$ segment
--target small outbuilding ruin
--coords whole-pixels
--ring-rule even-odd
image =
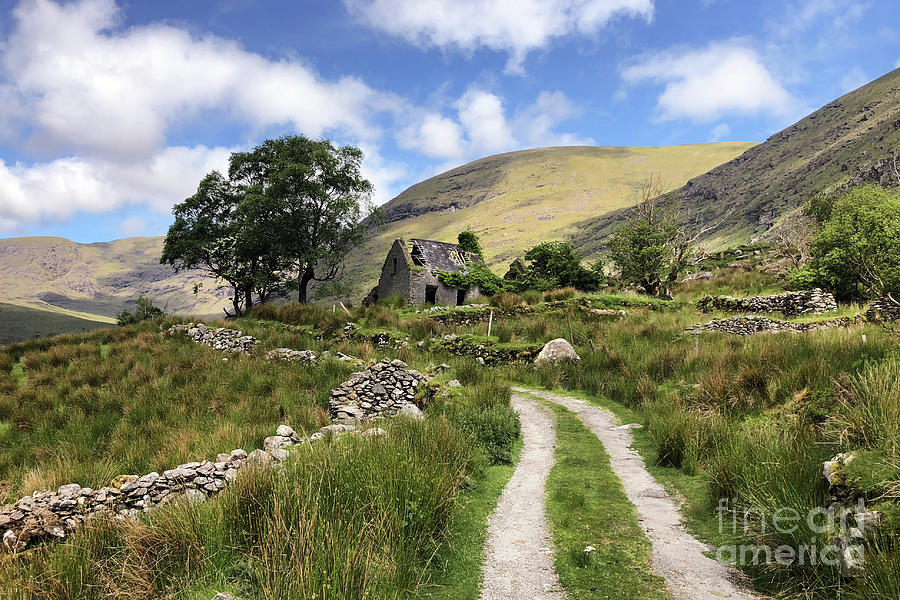
[[[393,243],[385,260],[377,287],[371,291],[367,301],[371,302],[395,296],[405,297],[410,304],[428,303],[455,306],[468,302],[479,293],[478,287],[460,288],[447,286],[438,279],[438,272],[458,272],[468,264],[483,262],[478,255],[468,252],[457,244],[423,239],[411,239],[409,244],[403,238],[398,238]]]

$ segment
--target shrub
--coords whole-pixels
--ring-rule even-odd
[[[569,299],[574,297],[576,293],[576,288],[569,286],[547,291],[543,294],[545,301],[549,302]]]
[[[839,197],[826,210],[807,208],[825,219],[822,229],[812,240],[810,263],[792,274],[792,284],[797,287],[819,286],[831,291],[840,299],[859,299],[900,293],[900,194],[870,185],[856,188]]]
[[[900,395],[900,360],[888,359],[876,365],[868,367],[858,374],[850,376],[847,384],[840,386],[839,408],[829,421],[831,434],[848,449],[864,448],[871,449],[882,449],[895,457],[900,456]]]
[[[517,294],[510,292],[502,292],[494,295],[491,299],[491,305],[501,309],[508,310],[514,308],[523,304],[522,297]]]
[[[477,234],[470,230],[466,230],[458,234],[458,245],[464,250],[476,255],[481,258],[483,258],[483,252]]]
[[[581,254],[569,243],[555,241],[541,243],[527,251],[524,256],[527,266],[520,261],[514,262],[515,276],[516,281],[511,283],[518,290],[532,289],[545,290],[562,286],[571,286],[584,291],[593,291],[599,288],[604,279],[602,263],[596,263],[590,268],[583,267]]]
[[[524,302],[529,305],[535,305],[541,303],[543,300],[543,293],[538,290],[526,290],[520,294]]]
[[[485,453],[491,464],[511,464],[515,445],[520,433],[520,424],[517,413],[508,405],[498,405],[487,408],[468,408],[452,412],[451,421],[455,427],[473,436],[476,443]]]
[[[150,299],[141,295],[136,301],[136,308],[134,313],[127,311],[123,311],[117,315],[117,324],[121,326],[130,325],[164,316],[165,312],[160,308],[154,305]]]

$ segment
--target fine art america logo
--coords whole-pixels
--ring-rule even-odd
[[[837,567],[846,572],[860,570],[863,566],[865,556],[863,545],[868,512],[862,499],[853,507],[832,506],[828,508],[821,507],[805,512],[789,507],[784,507],[772,512],[756,507],[734,509],[735,501],[723,498],[719,500],[717,509],[719,534],[730,533],[736,537],[751,536],[760,539],[797,540],[792,544],[784,543],[776,546],[767,544],[747,544],[721,545],[716,550],[716,557],[719,561],[742,566],[772,564],[790,566],[820,565]]]

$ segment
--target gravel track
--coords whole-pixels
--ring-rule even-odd
[[[554,567],[550,533],[546,521],[544,503],[546,481],[554,462],[555,431],[553,415],[533,399],[514,394],[511,405],[519,414],[522,427],[523,447],[514,473],[503,492],[494,513],[488,521],[488,534],[485,549],[484,579],[481,600],[560,600],[565,598]]]
[[[629,429],[618,429],[614,415],[608,411],[578,399],[547,392],[513,388],[514,392],[532,394],[560,405],[576,413],[603,444],[611,460],[612,467],[623,483],[626,495],[636,508],[641,526],[652,545],[652,570],[664,578],[675,600],[698,600],[721,599],[747,600],[756,599],[736,582],[737,572],[706,556],[710,548],[685,531],[679,510],[663,488],[648,472],[640,455],[631,448],[632,439]],[[524,431],[532,416],[531,412],[522,411],[520,415]],[[512,596],[483,596],[483,598],[504,598]],[[485,580],[487,586],[488,575],[486,571]],[[520,474],[518,468],[514,477]]]

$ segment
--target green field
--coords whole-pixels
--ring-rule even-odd
[[[109,322],[83,318],[62,312],[24,307],[6,303],[0,303],[0,346],[35,338],[43,338],[70,332],[82,332],[110,326]]]

